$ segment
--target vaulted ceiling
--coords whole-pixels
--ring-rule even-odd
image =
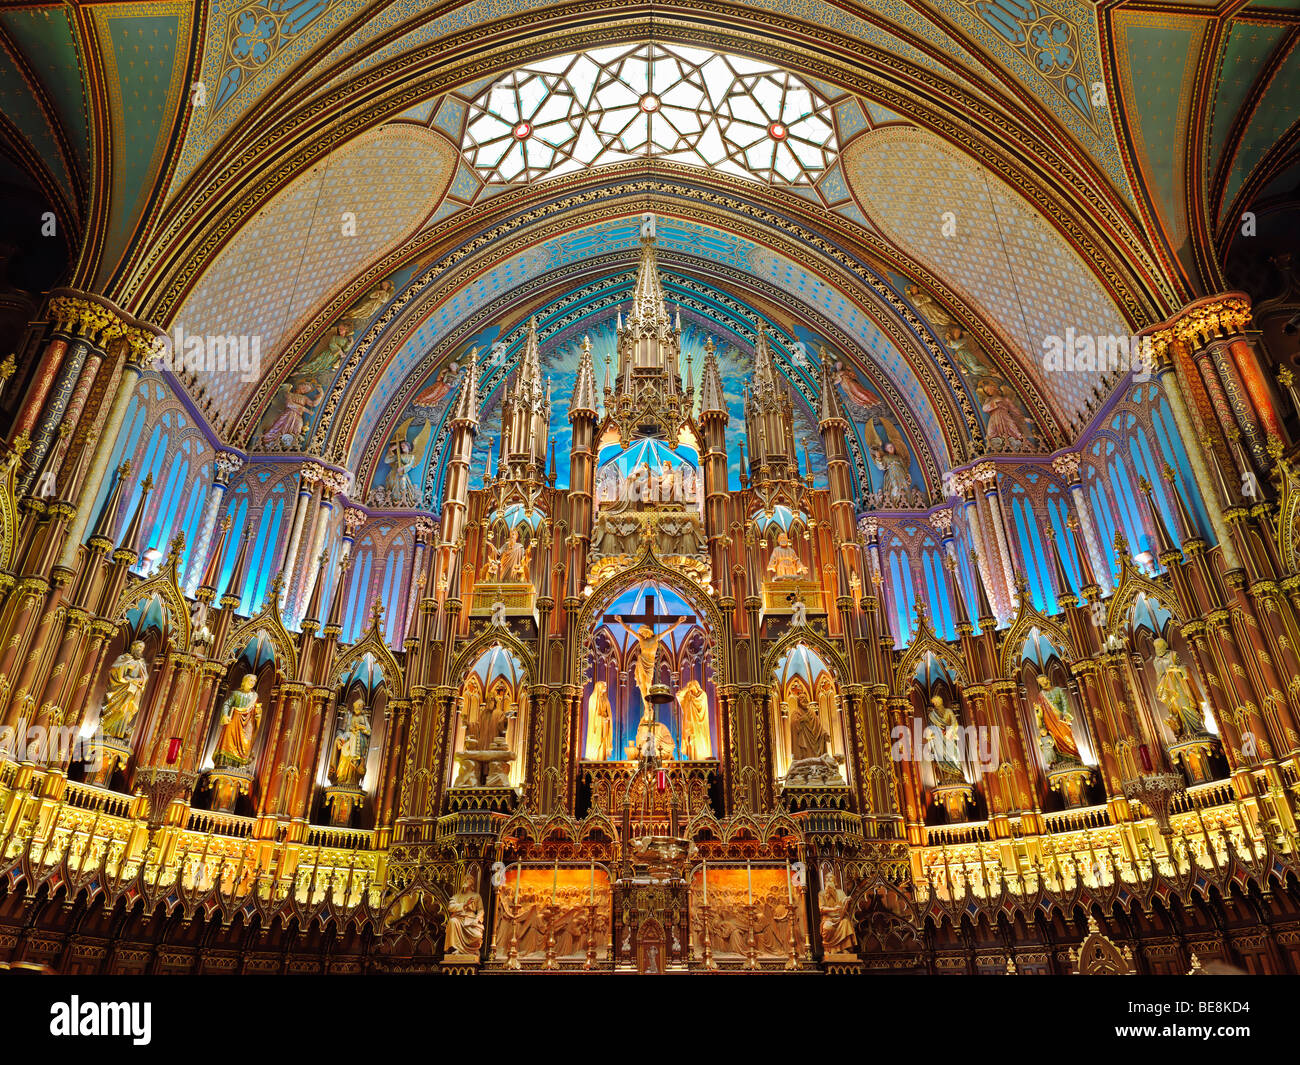
[[[486,368],[503,378],[531,314],[556,346],[609,325],[633,268],[637,218],[648,209],[659,215],[665,282],[699,341],[715,333],[744,356],[761,324],[778,338],[777,359],[798,391],[811,387],[801,346],[824,347],[853,374],[845,386],[905,432],[926,483],[984,450],[981,390],[990,379],[1013,395],[1042,450],[1065,445],[1096,403],[1097,382],[1043,373],[1042,339],[1068,329],[1124,335],[1160,320],[1194,296],[1223,289],[1227,250],[1243,212],[1287,180],[1297,162],[1300,5],[1039,2],[688,0],[654,4],[496,0],[444,3],[266,0],[207,4],[152,2],[8,6],[0,14],[0,181],[19,206],[8,220],[39,287],[61,282],[95,291],[162,327],[262,338],[260,378],[184,381],[217,431],[233,445],[259,450],[278,397],[310,367],[323,393],[302,448],[366,474],[415,400],[440,395],[470,346],[498,345]],[[657,115],[622,111],[648,63]],[[58,253],[25,235],[45,210],[56,215]]]

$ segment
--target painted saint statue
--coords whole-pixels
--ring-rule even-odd
[[[137,639],[112,664],[109,671],[109,680],[100,721],[100,729],[105,736],[120,739],[128,739],[140,709],[141,699],[149,674],[143,658],[145,644]]]
[[[682,714],[683,756],[687,761],[700,761],[712,758],[707,694],[697,679],[691,679],[677,697]]]
[[[935,694],[930,701],[931,705],[928,715],[930,739],[929,747],[933,765],[938,785],[960,783],[966,778],[962,760],[961,727],[956,711],[945,703],[941,695]]]
[[[213,764],[219,768],[244,768],[253,761],[253,740],[261,719],[261,705],[254,690],[256,683],[256,675],[249,673],[243,677],[238,687],[228,695],[221,708],[220,717],[221,726],[216,750],[213,756]]]
[[[364,775],[371,734],[371,728],[367,716],[363,713],[364,703],[359,696],[353,703],[345,726],[335,738],[334,761],[331,778],[336,787],[359,788]]]
[[[593,689],[588,701],[588,725],[585,752],[585,759],[591,761],[608,761],[612,753],[612,709],[607,690],[607,681],[601,680],[594,682]]]
[[[1153,661],[1156,673],[1156,695],[1168,713],[1165,722],[1176,739],[1181,740],[1205,734],[1205,721],[1191,686],[1188,671],[1179,661],[1177,654],[1164,639],[1159,638],[1154,641],[1155,656]]]
[[[1034,702],[1039,730],[1040,747],[1043,752],[1045,765],[1049,768],[1056,764],[1080,763],[1079,751],[1072,729],[1073,718],[1068,707],[1066,691],[1059,687],[1053,687],[1046,676],[1038,675],[1037,682],[1039,689]]]

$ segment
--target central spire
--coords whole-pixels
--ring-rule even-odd
[[[652,226],[647,237],[643,226],[640,259],[633,295],[633,304],[626,321],[626,329],[632,333],[661,335],[671,328],[672,320],[667,309],[665,296],[658,270],[654,231]]]
[[[675,437],[684,421],[690,417],[694,389],[685,387],[680,370],[682,328],[679,313],[675,318],[669,313],[657,261],[654,214],[642,215],[640,233],[640,258],[628,317],[619,316],[617,329],[618,371],[614,388],[607,387],[606,408],[618,423],[621,437],[626,441],[636,434]]]

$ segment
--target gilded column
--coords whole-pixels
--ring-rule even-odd
[[[126,357],[115,395],[99,439],[103,445],[92,448],[92,460],[77,496],[75,515],[63,544],[57,567],[70,570],[75,568],[78,550],[90,520],[93,501],[105,479],[113,450],[106,442],[116,439],[121,430],[128,406],[140,376],[143,362],[156,352],[156,336],[144,329],[131,327],[126,329],[125,338],[127,346]]]

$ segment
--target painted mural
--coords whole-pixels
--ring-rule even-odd
[[[919,285],[898,277],[907,298],[941,341],[945,344],[973,396],[983,425],[988,453],[1023,452],[1038,449],[1044,442],[1020,395],[998,368],[984,347],[951,316],[930,292]]]

